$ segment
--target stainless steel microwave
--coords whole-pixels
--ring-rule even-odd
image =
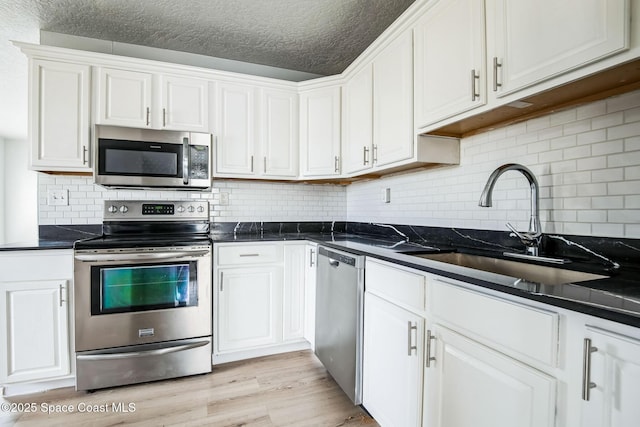
[[[96,125],[94,135],[94,183],[108,187],[161,188],[205,190],[211,187],[212,135],[207,133],[143,129],[101,125]]]

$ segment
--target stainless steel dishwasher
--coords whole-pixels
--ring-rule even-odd
[[[362,351],[364,284],[364,257],[320,246],[318,250],[317,267],[315,353],[330,374],[353,402],[357,405],[362,403]]]

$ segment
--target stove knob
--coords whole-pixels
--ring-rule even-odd
[[[202,206],[198,206],[197,209],[198,212],[200,213],[204,212],[204,207]]]
[[[192,213],[196,210],[195,209],[193,206],[189,206],[188,209],[189,212]]]
[[[183,213],[185,211],[185,207],[181,205],[177,207],[177,212],[179,213]]]
[[[126,205],[122,205],[124,206],[121,206],[119,210],[120,210],[120,212],[124,214],[124,213],[128,212],[128,207]]]
[[[107,210],[108,210],[109,213],[115,213],[119,210],[118,209],[116,206],[112,205],[110,206],[109,206]]]

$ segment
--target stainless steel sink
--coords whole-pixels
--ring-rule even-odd
[[[552,267],[507,260],[502,259],[468,254],[452,252],[453,253],[421,254],[410,254],[413,256],[460,266],[494,273],[512,277],[532,282],[548,285],[556,285],[570,283],[574,283],[607,278],[608,276],[563,269]]]

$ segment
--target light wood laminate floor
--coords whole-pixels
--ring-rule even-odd
[[[353,405],[329,375],[311,351],[296,352],[215,366],[211,374],[101,390],[91,393],[77,392],[71,387],[31,395],[5,398],[9,403],[35,403],[36,413],[24,413],[7,425],[24,426],[105,426],[120,425],[155,426],[378,426],[361,408]],[[74,413],[64,413],[62,407],[52,407],[48,405],[70,405]],[[43,410],[43,406],[52,408],[54,412],[48,415]],[[95,408],[98,412],[78,412]]]

